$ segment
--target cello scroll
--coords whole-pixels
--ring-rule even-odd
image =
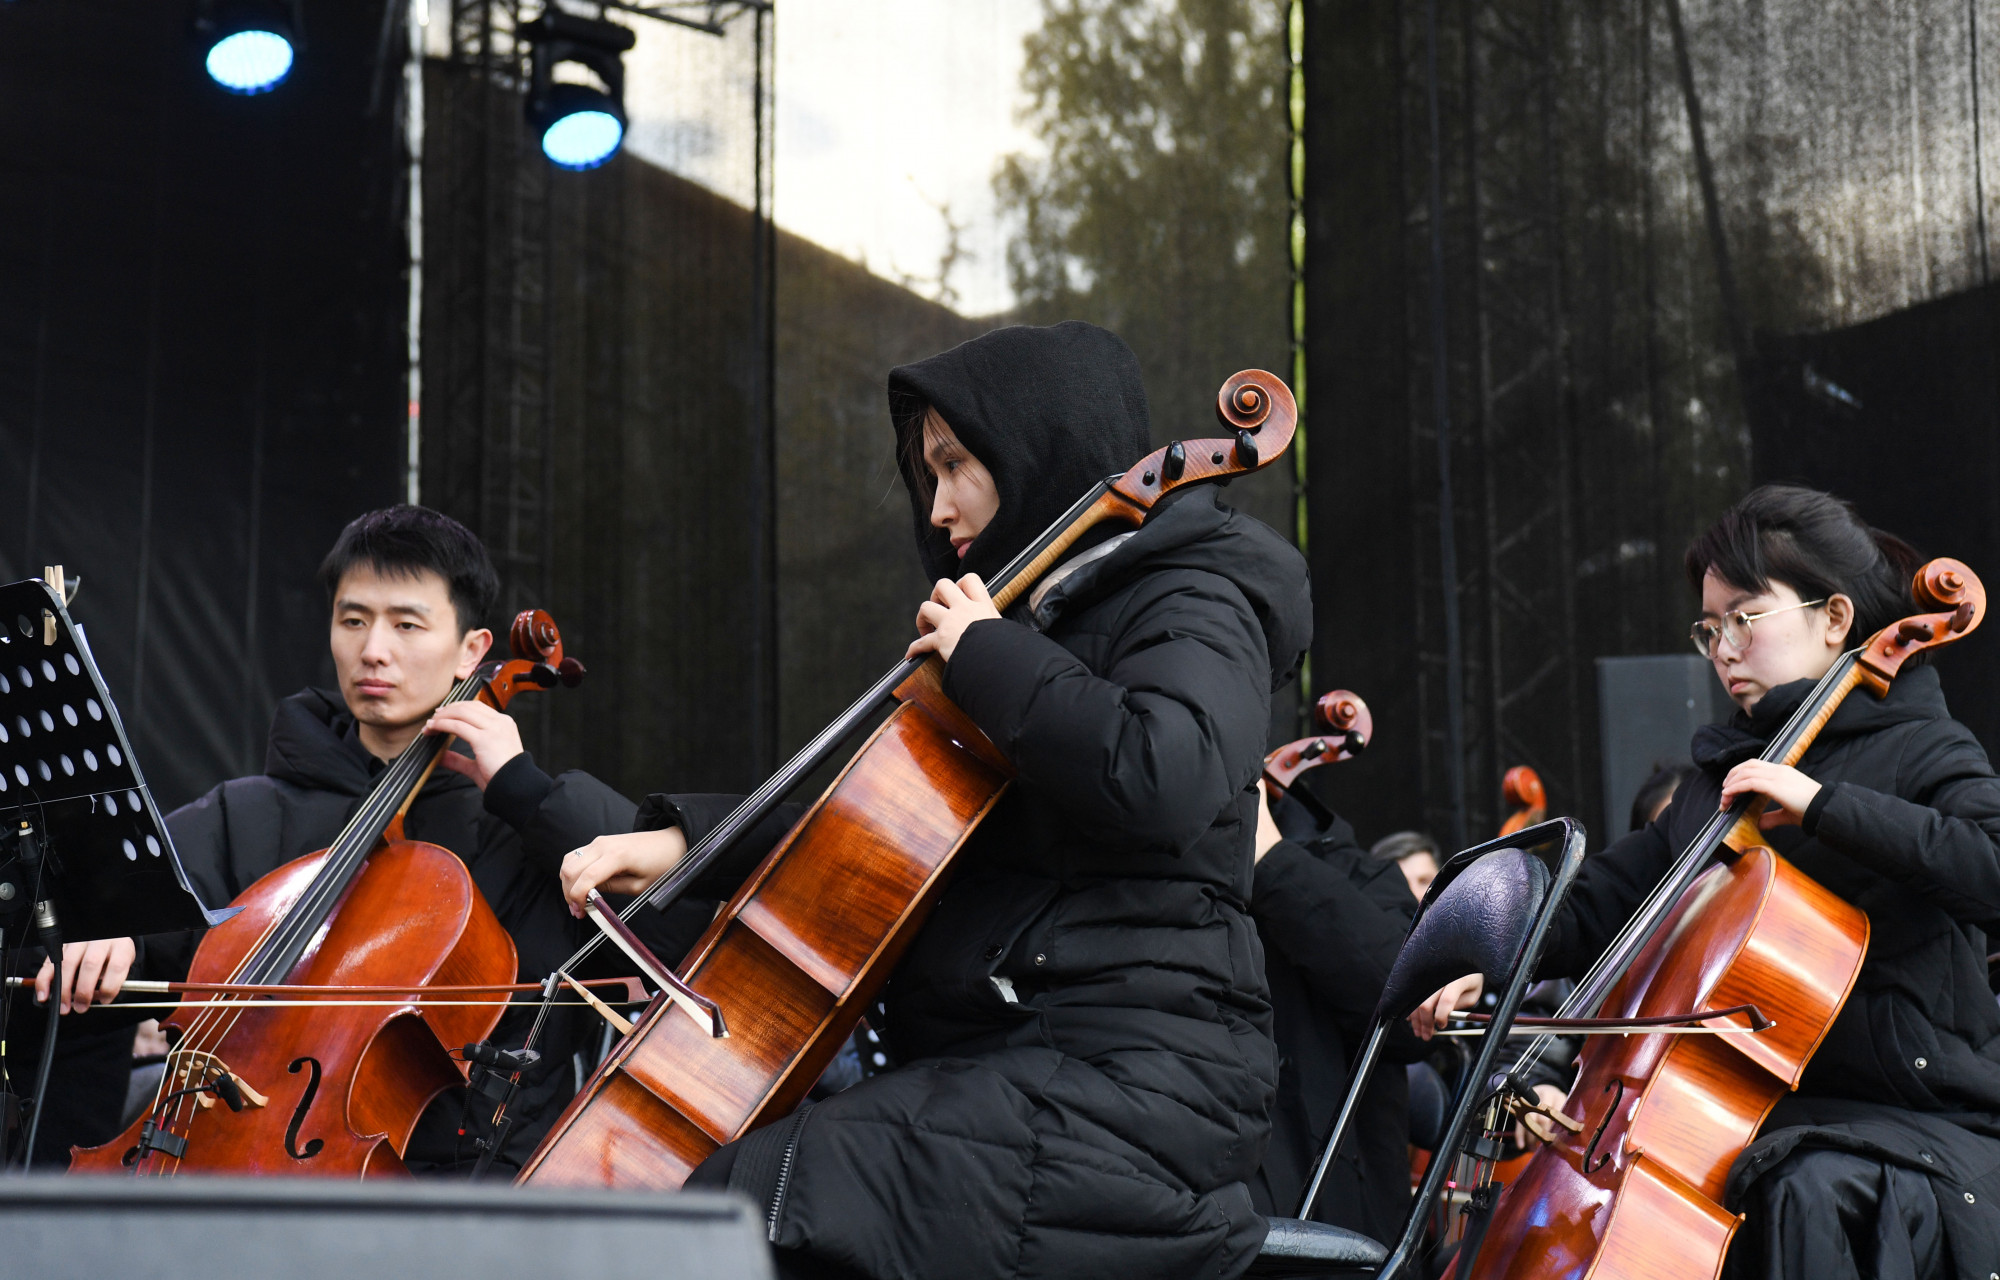
[[[1111,486],[1112,492],[1144,511],[1176,488],[1251,472],[1275,460],[1291,442],[1296,429],[1297,407],[1290,390],[1276,376],[1260,370],[1244,370],[1228,378],[1219,390],[1217,408],[1218,421],[1233,432],[1232,438],[1176,441],[1136,462]]]
[[[1913,579],[1912,592],[1920,606],[1932,610],[1908,617],[1872,637],[1857,664],[1863,680],[1878,697],[1883,696],[1905,662],[1917,653],[1939,648],[1963,638],[1979,625],[1986,611],[1986,592],[1978,576],[1961,561],[1941,557],[1923,564]]]
[[[1346,690],[1334,690],[1320,697],[1315,704],[1316,717],[1331,732],[1288,743],[1266,755],[1264,779],[1281,792],[1288,791],[1299,775],[1312,768],[1353,758],[1366,747],[1372,736],[1372,716],[1365,702],[1357,695]]]
[[[548,689],[560,684],[567,688],[578,687],[586,673],[582,662],[564,654],[562,639],[554,621],[545,610],[521,610],[510,627],[509,638],[512,660],[494,664],[481,700],[504,712],[515,695],[525,690]]]

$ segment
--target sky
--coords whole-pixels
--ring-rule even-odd
[[[965,254],[948,281],[963,314],[991,314],[1013,305],[1004,263],[1005,233],[996,215],[991,178],[1000,159],[1010,152],[1038,153],[1037,141],[1016,124],[1023,38],[1040,24],[1041,0],[780,0],[777,11],[775,217],[781,226],[855,260],[889,279],[911,278],[915,290],[936,298],[940,260],[948,243],[944,210],[965,228],[961,240]]]

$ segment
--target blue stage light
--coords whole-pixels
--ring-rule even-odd
[[[293,44],[283,35],[271,30],[249,29],[225,35],[210,47],[205,62],[207,71],[218,84],[233,93],[253,95],[270,91],[287,77],[294,61]]]
[[[550,162],[573,171],[591,169],[606,163],[620,148],[627,123],[622,103],[624,78],[621,54],[635,45],[632,29],[597,19],[587,19],[550,6],[537,18],[521,26],[519,35],[532,43],[531,72],[525,104],[527,119]],[[557,67],[564,67],[564,79],[558,80]]]
[[[595,168],[611,158],[619,148],[624,130],[623,122],[615,115],[601,109],[583,109],[560,116],[548,125],[542,136],[541,144],[546,156],[558,166],[575,170]]]

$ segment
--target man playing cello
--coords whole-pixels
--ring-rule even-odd
[[[517,947],[522,982],[538,980],[573,951],[579,936],[553,877],[564,852],[605,832],[630,830],[635,806],[581,771],[549,777],[524,749],[513,718],[475,701],[439,707],[453,686],[484,660],[494,637],[482,623],[495,605],[500,586],[486,549],[468,529],[438,512],[407,505],[366,513],[347,526],[318,571],[330,604],[330,650],[340,690],[305,689],[281,702],[273,719],[264,773],[224,782],[166,819],[181,860],[204,901],[228,903],[269,870],[328,845],[381,772],[421,733],[454,734],[470,754],[447,751],[405,816],[407,834],[456,852]],[[60,983],[46,962],[37,981],[37,997],[60,999],[67,1013],[110,1001],[129,974],[182,979],[200,934],[178,934],[67,945]],[[502,1164],[524,1157],[572,1091],[578,1069],[571,1056],[596,1028],[570,1006],[555,1008],[537,1043],[542,1060],[524,1074]],[[411,1138],[405,1162],[416,1171],[444,1171],[473,1162],[491,1106],[464,1107],[453,1091],[428,1108]],[[492,1037],[499,1046],[519,1046],[531,1009],[508,1013]]]

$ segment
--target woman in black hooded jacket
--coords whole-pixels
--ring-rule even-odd
[[[1747,1217],[1730,1250],[1726,1275],[1774,1280],[1988,1280],[2000,1272],[2000,1010],[1987,983],[1988,940],[2000,924],[2000,784],[1974,735],[1948,715],[1935,667],[1907,665],[1881,700],[1859,690],[1845,699],[1795,769],[1757,759],[1837,656],[1915,609],[1909,586],[1917,559],[1906,545],[1863,524],[1845,503],[1813,490],[1771,485],[1752,492],[1689,548],[1685,565],[1704,602],[1695,633],[1742,712],[1695,735],[1691,753],[1698,768],[1654,821],[1589,858],[1558,915],[1543,962],[1543,976],[1581,974],[1713,813],[1747,792],[1767,798],[1766,839],[1800,870],[1868,914],[1872,934],[1855,988],[1807,1067],[1797,1092],[1782,1098],[1732,1170],[1724,1203]],[[1455,983],[1412,1016],[1421,1035],[1464,994]]]
[[[1310,609],[1304,560],[1270,529],[1219,504],[1213,486],[1184,491],[1135,530],[1087,538],[1003,619],[972,575],[992,575],[1095,482],[1132,464],[1151,447],[1137,360],[1113,334],[1076,323],[1002,329],[889,375],[890,410],[925,567],[937,584],[912,650],[946,657],[945,691],[1016,765],[1018,779],[960,853],[949,889],[887,986],[886,1038],[903,1064],[723,1148],[689,1182],[743,1191],[765,1207],[782,1272],[887,1277],[1237,1276],[1249,1265],[1266,1233],[1246,1186],[1263,1153],[1276,1068],[1261,946],[1246,910],[1270,690],[1290,674],[1309,640]],[[632,891],[662,872],[729,809],[729,797],[659,796],[644,809],[660,832],[603,840],[571,856],[563,875],[573,902],[594,884]],[[718,892],[752,866],[769,843],[754,839],[699,891]]]

